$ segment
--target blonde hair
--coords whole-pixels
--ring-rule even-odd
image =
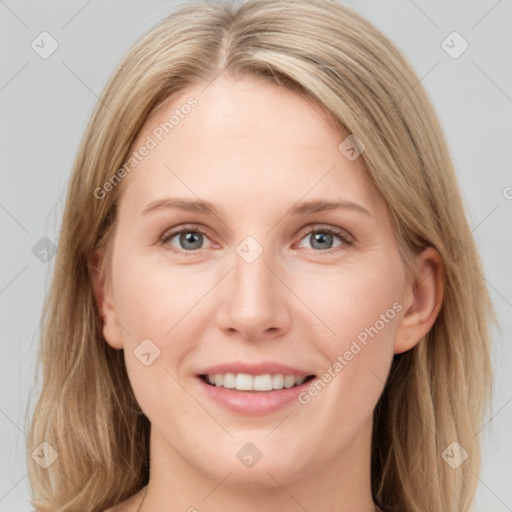
[[[371,473],[373,498],[385,510],[465,512],[473,500],[480,463],[479,430],[490,390],[489,321],[494,316],[483,280],[480,262],[464,211],[451,159],[437,117],[417,76],[397,48],[375,27],[351,10],[332,1],[253,0],[239,5],[199,3],[181,8],[154,27],[126,55],[107,84],[81,142],[69,186],[52,282],[42,316],[39,360],[43,386],[33,416],[28,443],[32,504],[39,511],[103,510],[138,492],[148,481],[150,422],[139,408],[126,371],[123,354],[106,344],[91,284],[91,269],[96,250],[109,248],[121,187],[115,187],[100,200],[93,192],[110,180],[125,162],[134,139],[151,112],[166,99],[193,84],[209,84],[220,74],[260,77],[297,92],[320,105],[342,134],[355,134],[367,147],[358,160],[388,204],[401,250],[406,260],[430,245],[443,257],[445,293],[442,308],[431,331],[411,351],[395,356],[384,392],[374,412]],[[442,451],[456,440],[470,456],[457,470],[443,460]],[[59,456],[46,470],[29,456],[43,441],[49,443]]]

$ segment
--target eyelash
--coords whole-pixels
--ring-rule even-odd
[[[341,240],[341,244],[330,249],[320,250],[310,249],[313,251],[322,255],[328,255],[345,250],[349,246],[354,245],[354,239],[346,231],[322,225],[319,225],[304,234],[300,239],[301,240],[314,233],[326,233],[337,237]],[[192,256],[198,253],[200,249],[187,251],[179,249],[168,244],[168,242],[177,235],[184,233],[199,233],[208,238],[208,236],[201,226],[193,224],[183,226],[179,229],[165,232],[161,237],[158,242],[159,245],[164,247],[165,249],[177,254],[182,254],[186,256]]]

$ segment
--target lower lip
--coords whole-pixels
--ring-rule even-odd
[[[213,386],[206,383],[200,377],[196,377],[200,384],[206,395],[218,404],[233,412],[253,416],[268,414],[277,411],[296,400],[299,394],[310,385],[314,379],[310,379],[298,386],[290,388],[284,388],[280,390],[264,391],[239,391],[222,387]]]

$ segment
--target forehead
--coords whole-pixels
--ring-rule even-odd
[[[338,146],[346,136],[338,131],[327,119],[321,108],[297,93],[260,79],[249,77],[238,79],[220,77],[211,84],[191,86],[165,102],[146,121],[132,147],[132,152],[147,146],[152,148],[136,161],[125,184],[130,201],[145,203],[165,194],[204,198],[232,204],[262,201],[267,205],[274,203],[294,203],[306,195],[320,195],[324,199],[337,200],[341,191],[345,199],[356,198],[370,202],[376,201],[379,194],[368,181],[357,161],[350,161],[339,151]]]

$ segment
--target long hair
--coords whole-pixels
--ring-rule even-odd
[[[96,191],[114,178],[129,156],[130,147],[147,117],[164,101],[191,85],[208,84],[220,74],[259,77],[300,94],[319,105],[343,135],[354,134],[366,147],[358,160],[367,178],[378,188],[390,210],[400,250],[406,262],[430,245],[440,253],[444,268],[444,298],[440,312],[430,332],[410,351],[395,356],[385,388],[374,413],[371,478],[373,497],[386,510],[466,512],[473,499],[480,466],[479,431],[490,391],[489,324],[494,315],[483,279],[479,257],[468,225],[451,158],[436,114],[415,72],[396,47],[370,23],[350,9],[329,0],[252,0],[240,4],[200,3],[182,7],[155,26],[124,57],[107,84],[83,136],[69,184],[51,284],[42,315],[38,376],[42,379],[41,392],[34,411],[28,443],[28,458],[33,505],[39,512],[100,511],[131,496],[148,482],[150,423],[137,404],[124,363],[123,353],[106,344],[91,282],[91,260],[98,249],[109,250],[121,187],[116,185],[100,199]],[[453,447],[469,456],[457,469],[446,461]],[[37,464],[37,453],[47,464]]]

